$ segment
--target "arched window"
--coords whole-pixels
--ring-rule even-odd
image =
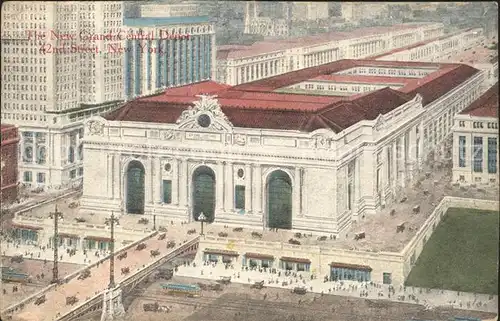
[[[69,146],[68,157],[68,161],[69,163],[73,163],[75,159],[74,148],[72,145],[70,148]]]
[[[37,163],[40,164],[45,164],[46,162],[46,147],[44,146],[40,146],[39,148],[38,146],[37,159]]]

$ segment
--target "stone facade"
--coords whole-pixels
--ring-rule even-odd
[[[17,166],[18,160],[18,147],[19,137],[17,128],[15,126],[2,124],[1,129],[1,201],[4,205],[12,202],[17,199],[18,183],[18,170]]]

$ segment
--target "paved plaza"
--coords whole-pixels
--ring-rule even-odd
[[[295,275],[285,276],[283,271],[279,275],[268,272],[249,271],[236,267],[227,269],[223,264],[210,264],[206,265],[202,262],[195,262],[195,266],[180,266],[176,274],[180,276],[202,278],[212,280],[217,280],[222,276],[230,276],[234,282],[252,284],[256,282],[265,281],[266,286],[288,289],[292,289],[296,287],[305,287],[311,292],[371,299],[381,299],[396,302],[404,302],[424,305],[428,308],[444,307],[491,312],[496,312],[498,308],[497,296],[479,295],[441,290],[423,290],[411,287],[396,287],[391,293],[389,285],[377,284],[372,282],[364,283],[346,281],[324,282],[324,276],[319,276],[311,281],[311,275],[307,273],[299,273]]]

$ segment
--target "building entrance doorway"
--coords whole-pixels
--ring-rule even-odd
[[[271,173],[268,177],[266,185],[267,215],[267,223],[269,228],[292,229],[292,187],[291,180],[287,173],[280,170],[278,170]]]
[[[193,213],[192,214],[195,221],[197,221],[199,215],[203,212],[203,213],[207,219],[207,222],[211,223],[214,221],[215,203],[215,174],[213,170],[205,165],[197,168],[193,174],[192,204]]]
[[[145,196],[145,170],[143,164],[136,160],[130,162],[127,169],[126,186],[126,207],[127,213],[136,214],[144,214]]]

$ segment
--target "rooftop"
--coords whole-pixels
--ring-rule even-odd
[[[468,107],[461,112],[461,114],[466,114],[471,116],[480,117],[491,117],[498,118],[499,100],[498,94],[499,86],[498,82],[488,90],[481,96],[477,99]]]
[[[280,51],[297,47],[303,47],[317,45],[330,42],[364,37],[391,32],[395,32],[407,29],[415,29],[427,24],[429,23],[412,23],[410,24],[402,24],[390,26],[378,27],[366,27],[347,32],[338,32],[338,31],[308,36],[280,40],[268,41],[260,41],[248,46],[224,46],[220,48],[217,53],[217,59],[234,59],[248,57],[260,54],[271,53],[276,51]]]
[[[296,71],[232,87],[211,81],[197,83],[175,88],[167,89],[163,94],[135,99],[105,116],[107,120],[122,121],[167,123],[175,123],[183,111],[198,99],[196,95],[205,94],[216,95],[224,113],[234,127],[294,130],[310,132],[320,128],[324,128],[339,132],[362,120],[374,120],[381,114],[387,113],[414,98],[417,93],[421,95],[425,106],[432,102],[473,76],[478,70],[467,65],[363,60],[340,60],[328,64]],[[309,80],[322,80],[384,84],[386,88],[350,96],[285,93],[275,92],[279,89]],[[368,76],[364,75],[332,75],[333,73],[349,69],[354,67],[424,68],[431,67],[437,70],[421,78]],[[395,90],[387,87],[394,83],[400,83],[402,87]]]
[[[197,16],[193,17],[151,17],[129,18],[123,18],[123,24],[128,27],[149,27],[169,25],[184,24],[190,24],[210,22],[210,18],[207,16]]]

